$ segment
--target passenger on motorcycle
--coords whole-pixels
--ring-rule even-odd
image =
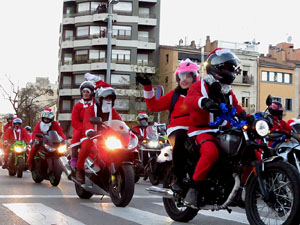
[[[141,140],[147,136],[146,131],[146,129],[148,125],[148,121],[149,117],[148,117],[147,113],[143,112],[140,112],[136,118],[137,124],[139,125],[132,127],[133,132],[138,136],[139,140]]]
[[[32,130],[30,126],[26,126],[25,129],[27,131],[30,136],[32,136]]]
[[[93,106],[94,102],[93,98],[94,94],[95,84],[91,81],[85,81],[79,86],[81,96],[81,100],[73,107],[71,119],[73,130],[73,134],[70,145],[71,149],[72,156],[71,157],[71,167],[76,169],[76,165],[78,157],[78,150],[80,146],[80,139],[84,137],[83,129],[83,125],[84,113],[87,108],[91,106]]]
[[[169,110],[169,124],[167,128],[167,134],[169,143],[173,146],[173,171],[176,178],[176,182],[172,186],[173,191],[178,192],[182,190],[182,182],[186,174],[182,166],[186,160],[187,151],[186,153],[184,144],[187,138],[187,129],[188,131],[190,112],[189,114],[188,105],[184,101],[185,98],[190,87],[196,80],[199,75],[199,69],[198,65],[194,63],[189,59],[186,59],[181,61],[178,67],[175,72],[175,78],[178,85],[177,87],[158,99],[155,96],[153,88],[149,77],[137,76],[136,80],[144,86],[144,96],[148,109],[152,112],[160,112],[165,110]]]
[[[283,111],[284,109],[281,103],[277,101],[272,101],[272,104],[268,106],[268,111],[272,116],[273,120],[273,124],[272,131],[282,131],[288,133],[286,134],[291,134],[292,130],[292,128],[287,122],[282,119],[283,117]]]
[[[217,127],[213,128],[208,126],[209,122],[214,122],[214,118],[218,116],[221,111],[219,105],[221,103],[226,103],[228,107],[232,106],[236,108],[238,114],[245,114],[232,90],[231,84],[240,71],[239,67],[240,65],[239,60],[229,49],[216,49],[208,55],[206,70],[207,70],[207,76],[193,84],[190,88],[184,102],[189,107],[190,117],[190,121],[189,125],[188,136],[193,138],[200,147],[199,151],[201,156],[198,161],[192,179],[192,184],[184,200],[185,204],[192,206],[197,205],[197,200],[198,190],[201,189],[201,183],[206,178],[207,174],[212,166],[218,159],[219,153],[217,146],[213,141],[213,135],[210,134],[218,131]]]
[[[38,122],[34,129],[32,136],[32,146],[27,162],[30,170],[31,170],[34,156],[35,156],[39,148],[40,142],[40,138],[36,136],[37,133],[46,134],[51,130],[55,130],[65,141],[66,138],[60,125],[57,121],[54,121],[54,114],[51,109],[47,108],[43,110],[41,121]]]
[[[12,128],[8,128],[5,132],[3,136],[4,143],[6,146],[4,150],[4,163],[2,167],[3,169],[7,168],[8,164],[9,148],[11,143],[12,144],[18,140],[23,141],[27,143],[29,143],[31,139],[30,135],[27,132],[22,126],[22,120],[19,118],[15,118],[12,122]]]
[[[90,107],[85,111],[83,123],[85,138],[82,139],[81,148],[76,166],[77,167],[76,174],[76,179],[81,183],[85,183],[85,178],[84,163],[89,154],[90,150],[93,145],[93,141],[90,138],[94,136],[97,132],[101,131],[101,126],[98,126],[91,123],[90,120],[93,117],[101,117],[103,122],[110,120],[121,120],[120,116],[114,108],[113,108],[116,97],[116,93],[114,89],[108,84],[102,81],[98,81],[95,93],[95,103],[93,107]]]
[[[12,114],[8,114],[7,118],[5,119],[7,119],[7,123],[5,125],[3,129],[4,129],[4,132],[9,128],[13,127],[12,126],[12,122],[14,118],[14,115]]]

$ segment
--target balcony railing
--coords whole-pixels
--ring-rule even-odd
[[[138,37],[139,42],[140,41],[147,42],[153,42],[154,44],[155,40],[153,38],[143,37]]]
[[[130,59],[120,58],[116,58],[118,59],[112,59],[111,61],[112,63],[123,64],[130,64]]]
[[[155,19],[156,18],[156,14],[151,14],[143,13],[139,13],[139,17],[144,18],[151,18]]]

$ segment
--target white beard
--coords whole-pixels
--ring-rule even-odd
[[[49,131],[51,124],[52,126],[52,122],[50,123],[45,123],[42,121],[41,120],[40,126],[40,130],[45,134],[47,134],[48,130]]]
[[[102,112],[105,113],[110,113],[112,110],[112,102],[110,101],[103,100],[102,105]]]
[[[220,83],[221,85],[221,92],[224,94],[228,94],[231,89],[232,91],[232,89],[231,85],[224,84]],[[205,78],[204,76],[204,81],[205,81],[210,85],[214,82],[220,82],[213,77],[213,76],[208,74]]]

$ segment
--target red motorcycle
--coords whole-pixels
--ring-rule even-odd
[[[95,117],[91,119],[91,123],[98,124],[102,129],[92,139],[94,144],[88,157],[85,162],[85,184],[81,184],[74,178],[71,179],[75,182],[75,187],[77,195],[81,198],[87,199],[91,198],[94,194],[103,195],[107,195],[111,197],[113,203],[117,206],[123,207],[129,204],[134,194],[134,184],[135,186],[134,178],[133,161],[135,152],[138,145],[138,138],[132,133],[127,125],[123,121],[115,120],[101,122],[101,118]],[[67,165],[65,165],[65,169],[67,169]]]

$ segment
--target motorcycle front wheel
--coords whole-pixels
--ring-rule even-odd
[[[113,203],[118,207],[124,207],[128,205],[132,198],[134,193],[135,180],[135,176],[134,171],[132,165],[128,165],[126,164],[116,168],[117,172],[115,175],[115,182],[113,182],[111,178],[110,183],[109,192]]]
[[[269,225],[274,224],[281,224],[290,225],[299,224],[300,220],[300,215],[298,212],[300,209],[300,177],[294,166],[282,161],[276,161],[265,164],[264,171],[262,177],[269,195],[269,200],[264,200],[258,181],[257,176],[252,176],[246,187],[245,208],[247,217],[250,224],[255,224],[260,225],[267,224]]]
[[[53,159],[52,164],[53,162],[53,170],[49,176],[49,179],[52,186],[56,186],[60,183],[62,171],[60,164],[58,160],[59,159]]]
[[[20,158],[22,157],[18,158],[17,165],[17,176],[18,178],[22,178],[24,169],[25,167],[25,163],[24,158]]]
[[[182,222],[188,222],[194,218],[197,214],[199,210],[188,207],[181,207],[177,206],[178,201],[174,198],[163,198],[163,201],[164,207],[169,217],[175,221]],[[169,170],[165,177],[163,185],[164,189],[165,188],[171,189],[171,185],[174,181],[174,176],[172,170]]]

